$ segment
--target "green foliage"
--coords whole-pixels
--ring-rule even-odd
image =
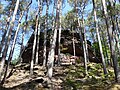
[[[21,58],[15,58],[15,59],[11,61],[12,66],[13,65],[16,65],[17,63],[20,59]]]
[[[65,90],[80,90],[78,89],[83,90],[101,90],[109,88],[109,86],[113,83],[110,81],[114,81],[114,73],[113,68],[108,67],[108,74],[106,75],[104,75],[103,71],[102,66],[101,64],[91,63],[89,63],[88,66],[88,74],[85,78],[85,71],[84,67],[79,64],[80,65],[70,66],[69,65],[69,70],[65,80],[64,87]]]
[[[100,53],[99,44],[98,42],[94,42],[92,46],[92,49],[95,50],[95,53],[97,57],[101,57]],[[105,47],[103,44],[102,47],[103,45],[102,49],[103,47],[103,53],[105,57],[107,52],[108,57],[107,57],[109,60],[111,53],[110,55],[110,50],[107,44]],[[103,40],[102,42],[104,42]]]
[[[74,81],[75,80],[66,79],[65,85],[67,86],[64,86],[64,90],[76,90],[82,86]]]
[[[101,71],[101,67],[102,68],[100,64],[91,63],[89,64],[88,65],[88,76],[92,77],[90,76],[95,77],[96,75],[99,76],[100,76],[104,73]]]
[[[77,59],[76,62],[78,64],[82,63],[82,60],[81,59]]]
[[[117,4],[115,5],[116,13],[114,14],[118,15],[120,12],[120,4]]]
[[[108,14],[114,16],[114,15],[118,15],[120,11],[120,4],[116,4],[115,7],[110,5],[110,4],[107,5],[108,13]]]
[[[92,46],[93,50],[95,50],[95,52],[96,56],[100,57],[100,56],[99,43],[98,42],[94,42]]]
[[[120,57],[118,57],[118,62],[120,66]]]
[[[72,10],[68,12],[65,16],[64,21],[63,20],[64,24],[63,25],[65,29],[71,29],[71,26],[75,27],[75,23],[74,22],[76,18],[74,17],[76,17],[75,14],[75,10],[73,8]]]

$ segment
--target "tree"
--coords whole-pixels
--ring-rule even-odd
[[[109,22],[109,18],[106,5],[106,1],[104,0],[102,0],[102,4],[104,12],[105,21],[106,23],[107,29],[109,40],[110,47],[112,60],[113,60],[114,71],[115,75],[115,79],[118,83],[120,79],[120,77],[117,76],[119,76],[118,73],[118,63],[116,59],[115,50],[115,44],[114,46],[115,43],[114,42],[113,33],[111,25],[109,25],[108,20]]]
[[[46,0],[46,4],[47,6],[46,10],[45,23],[44,36],[44,42],[43,46],[44,44],[43,56],[44,60],[43,61],[43,66],[47,65],[46,64],[46,50],[47,38],[46,40],[47,36],[48,24],[48,16],[49,4],[50,1],[48,0]]]
[[[6,36],[6,34],[7,34],[10,22],[10,20],[12,13],[12,8],[10,6],[10,10],[6,10],[4,8],[4,11],[2,9],[1,12],[2,10],[1,14],[2,12],[1,16],[3,13],[3,15],[7,15],[8,18],[7,19],[5,28],[4,33],[2,37],[2,39],[0,45],[0,55],[2,51],[2,49],[3,49]],[[13,3],[9,5],[15,5]],[[5,13],[4,13],[5,11],[7,12]],[[7,7],[6,6],[6,8],[7,8]]]
[[[17,30],[16,30],[14,39],[10,52],[8,59],[8,61],[5,71],[4,77],[2,81],[2,85],[3,84],[6,78],[7,72],[7,71],[9,68],[10,63],[12,59],[15,46],[18,34],[20,28],[22,17],[23,19],[24,11],[25,13],[26,9],[28,9],[28,8],[32,2],[32,0],[27,6],[23,12],[22,10],[18,23],[19,21],[17,28]]]
[[[42,2],[43,4],[42,0],[40,2],[40,8],[39,6],[40,10],[40,18],[38,27],[37,40],[37,44],[36,48],[37,46],[36,55],[36,59],[35,64],[38,64],[39,54],[39,46],[40,48],[39,44],[40,36],[41,28],[41,24],[42,12]]]
[[[34,75],[33,74],[33,68],[35,57],[36,49],[35,51],[36,47],[37,38],[38,28],[38,22],[39,14],[38,16],[40,9],[40,1],[38,0],[38,9],[36,13],[35,20],[35,24],[36,22],[35,27],[34,36],[34,40],[32,52],[32,57],[30,65],[30,76]]]
[[[108,7],[110,8],[108,8],[111,13],[109,14],[111,18],[112,29],[113,31],[113,35],[115,39],[116,45],[117,48],[119,53],[120,53],[119,44],[119,40],[118,40],[120,32],[119,31],[119,26],[117,24],[117,20],[116,22],[117,18],[117,14],[119,14],[116,12],[120,10],[118,9],[117,11],[117,7],[115,5],[115,1],[113,0],[114,1],[110,0],[109,2],[109,6]],[[115,10],[112,9],[115,8]],[[117,53],[116,52],[116,54],[117,54]]]
[[[61,54],[60,56],[61,53],[60,52],[60,47],[61,35],[62,26],[61,25],[62,21],[61,23],[62,14],[62,10],[61,6],[62,8],[62,3],[60,3],[60,5],[59,9],[60,7],[59,11],[60,15],[59,16],[59,23],[58,36],[58,65],[60,65]],[[62,2],[62,1],[61,0],[61,2]]]
[[[104,74],[108,74],[107,73],[105,62],[105,61],[103,53],[101,41],[99,32],[98,28],[98,24],[96,12],[96,3],[95,5],[96,2],[97,1],[93,0],[93,4],[94,16],[94,21],[95,23],[97,36],[99,44],[100,52],[102,59],[103,68]]]
[[[0,79],[1,81],[1,76],[3,69],[6,57],[8,48],[10,41],[11,37],[11,33],[14,26],[15,16],[16,16],[19,4],[19,0],[17,0],[16,3],[13,15],[12,19],[10,23],[10,29],[9,29],[7,41],[6,41],[4,50],[3,51],[1,63],[0,72]]]
[[[76,0],[75,1],[75,9],[77,21],[77,30],[79,33],[80,39],[81,41],[80,42],[82,43],[83,49],[82,47],[84,54],[84,61],[85,73],[87,76],[87,55],[86,51],[85,42],[82,35],[82,29],[81,31],[80,21],[78,17],[79,16],[78,13],[78,6],[77,5],[78,1]]]
[[[81,12],[79,14],[81,13],[81,16],[82,16],[82,24],[81,27],[83,28],[83,31],[81,31],[84,35],[83,35],[83,44],[85,45],[83,47],[86,47],[84,48],[84,54],[86,57],[86,61],[89,62],[89,55],[88,55],[88,45],[87,45],[87,38],[86,35],[87,33],[86,33],[87,32],[85,28],[87,28],[85,26],[84,12],[85,12],[85,9],[88,3],[88,1],[85,0],[84,2],[82,1],[82,2],[81,1],[79,6],[81,9],[79,9],[79,12]],[[80,15],[79,16],[80,16]]]
[[[106,32],[104,32],[104,28],[102,27],[105,27],[100,25],[99,29],[101,30],[101,34],[100,37],[101,35],[101,40],[104,40],[102,41],[103,49],[103,53],[105,57],[106,62],[107,60],[108,65],[111,65],[111,63],[109,59],[108,51],[110,51],[108,46],[106,42],[108,40],[103,36],[108,36],[104,34],[106,34]]]
[[[55,51],[54,50],[56,45],[54,44],[56,44],[57,32],[59,25],[59,15],[60,15],[59,11],[62,3],[61,0],[58,0],[57,3],[56,16],[55,27],[52,39],[52,41],[50,49],[48,56],[48,60],[47,65],[48,70],[47,73],[49,78],[52,78],[53,71],[54,57]]]
[[[23,44],[25,36],[25,33],[28,25],[28,21],[27,21],[29,9],[28,8],[25,18],[25,23],[23,24],[24,26],[22,32],[22,38],[20,51],[19,60],[20,58],[19,63],[23,62],[22,61],[22,56],[24,49],[24,45]]]

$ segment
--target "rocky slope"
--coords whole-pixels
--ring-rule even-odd
[[[100,65],[94,63],[90,63],[88,66],[88,74],[86,77],[85,75],[83,67],[83,64],[81,63],[74,65],[67,66],[63,66],[59,67],[55,66],[53,70],[53,76],[51,80],[48,79],[46,75],[46,69],[40,66],[34,66],[34,75],[31,77],[30,78],[29,71],[30,66],[31,65],[23,63],[25,64],[20,64],[14,67],[12,72],[11,76],[9,76],[3,85],[4,86],[0,86],[0,90],[120,90],[120,85],[114,83],[114,78],[107,77],[105,78],[101,75],[103,75],[103,72]],[[113,69],[111,68],[108,69],[112,71],[110,72],[113,73]],[[111,75],[113,74],[108,74]]]

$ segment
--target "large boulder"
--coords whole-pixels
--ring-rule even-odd
[[[61,53],[65,54],[68,53],[72,55],[73,57],[73,34],[68,30],[64,30],[63,32],[62,30],[61,37]],[[29,63],[31,61],[32,55],[32,48],[34,39],[34,35],[32,34],[26,46],[24,52],[23,50],[22,58],[24,63]],[[84,55],[81,42],[80,43],[80,38],[78,37],[80,37],[78,33],[75,33],[74,36],[75,48],[75,52],[76,56],[81,57],[79,56],[84,57]],[[92,62],[101,63],[101,59],[100,59],[94,55],[94,54],[91,48],[91,43],[90,41],[86,41],[88,42],[88,46],[89,60]],[[44,40],[43,36],[43,32],[41,32],[40,42],[39,53],[39,63],[42,63],[43,57],[43,46],[44,48],[43,44],[43,40]],[[48,54],[48,53],[50,49],[50,35],[49,36],[48,34],[47,45],[47,56]],[[58,52],[58,46],[57,48],[58,44],[58,40],[56,43],[55,53],[57,56]],[[49,34],[50,30],[49,32],[48,30],[49,35],[50,33]]]

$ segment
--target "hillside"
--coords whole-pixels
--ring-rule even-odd
[[[105,78],[101,69],[101,65],[100,64],[90,63],[88,66],[88,74],[87,76],[83,76],[85,75],[83,65],[82,63],[77,63],[76,65],[64,66],[59,67],[55,66],[53,70],[54,73],[52,78],[49,82],[49,80],[46,75],[46,69],[38,65],[36,66],[34,66],[34,74],[31,78],[29,75],[29,71],[30,65],[28,64],[23,63],[18,65],[13,68],[12,75],[9,76],[3,85],[3,86],[0,87],[0,90],[120,90],[120,88],[119,84],[115,84],[115,83],[114,79],[112,75],[113,75],[113,69],[111,68],[109,68],[109,73],[107,77]]]

